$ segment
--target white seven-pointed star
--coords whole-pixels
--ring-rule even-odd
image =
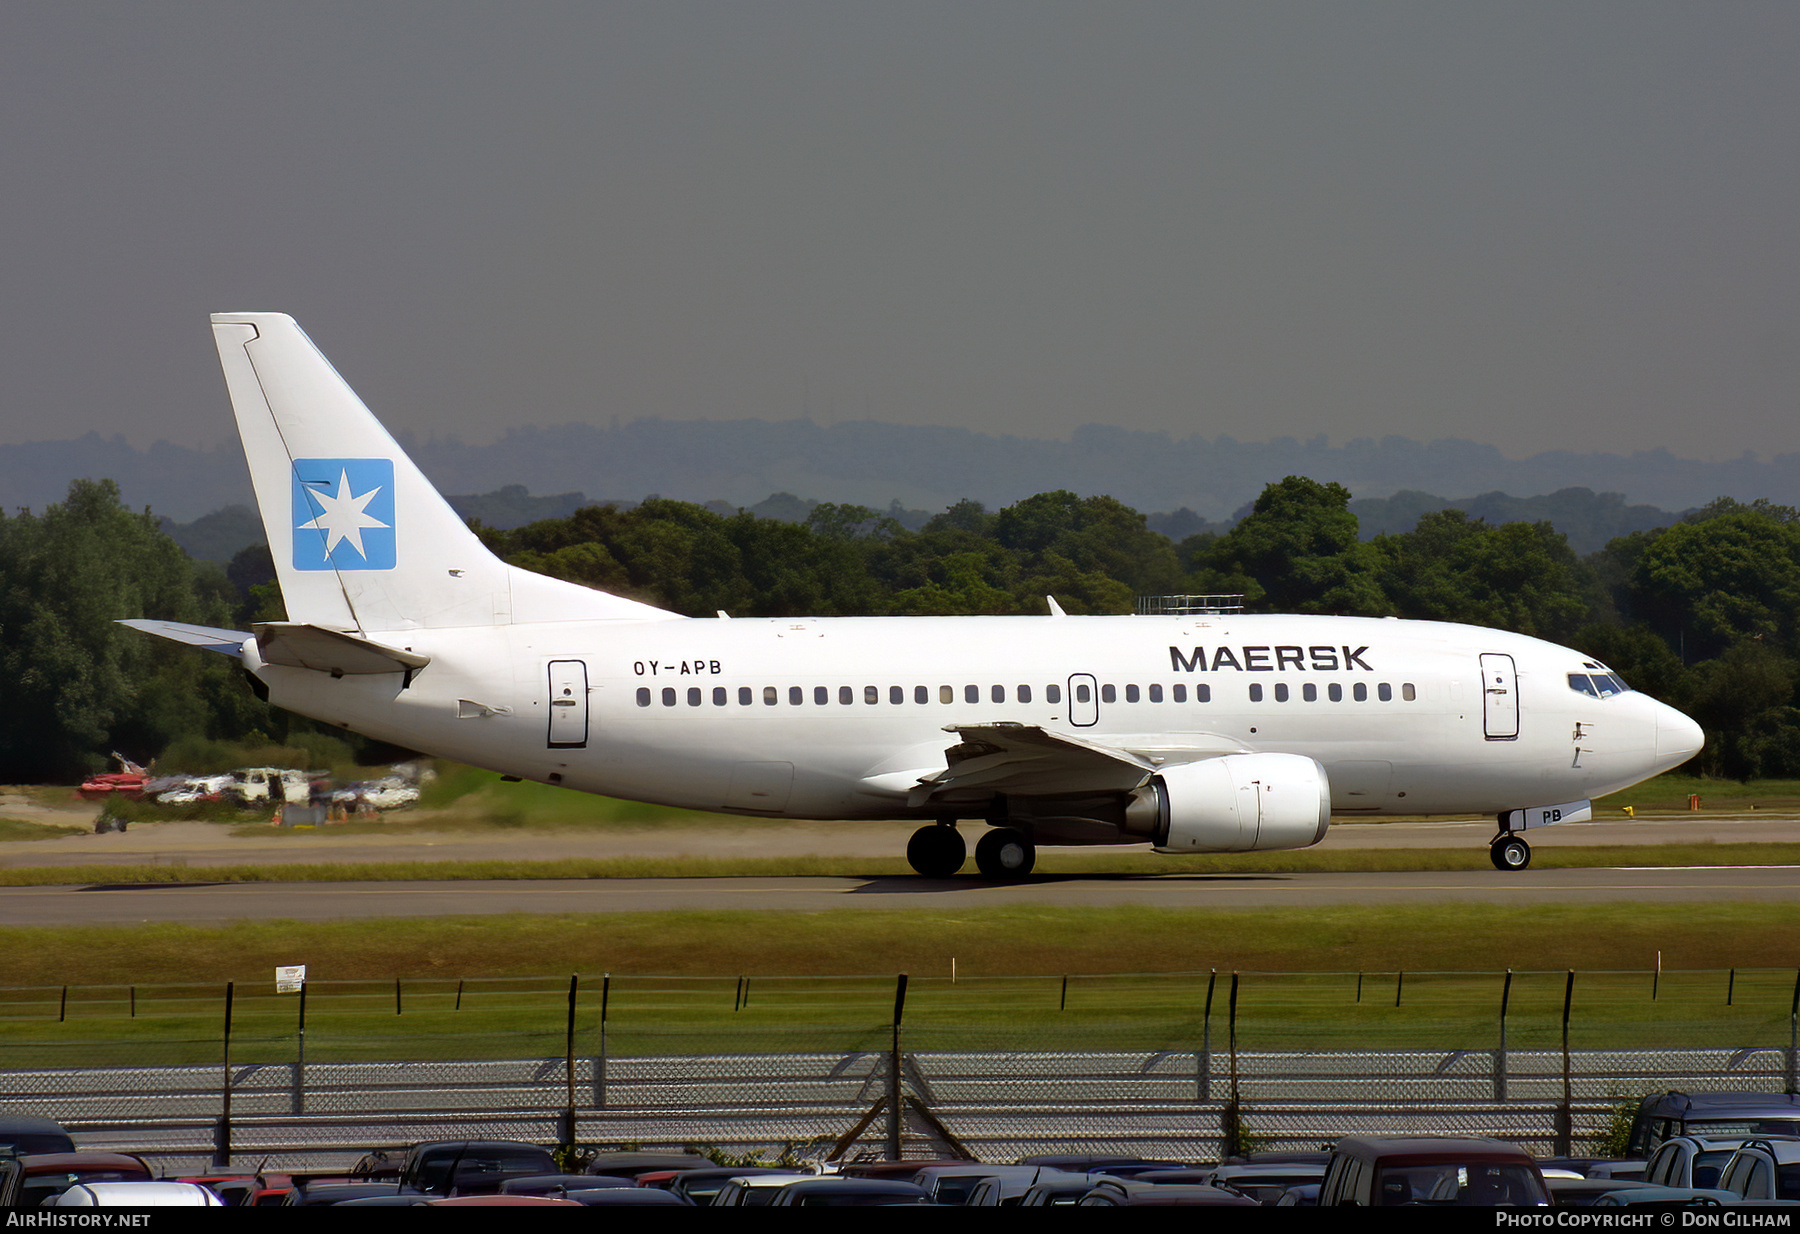
[[[351,494],[346,471],[341,471],[337,495],[333,495],[308,488],[308,495],[323,508],[321,513],[311,520],[300,525],[300,529],[316,529],[325,531],[327,536],[326,555],[330,555],[341,542],[348,540],[359,556],[367,557],[361,534],[363,530],[390,526],[365,512],[365,507],[380,491],[380,485],[357,497]]]

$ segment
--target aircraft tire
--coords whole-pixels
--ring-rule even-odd
[[[982,875],[991,880],[1001,880],[1022,878],[1030,874],[1035,864],[1036,848],[1023,833],[1011,827],[1001,827],[989,831],[978,841],[976,849],[976,863]]]
[[[1516,836],[1504,836],[1494,841],[1490,849],[1491,860],[1496,869],[1504,871],[1516,871],[1525,869],[1531,861],[1531,848],[1524,839]]]
[[[948,878],[960,870],[966,858],[966,844],[962,836],[954,827],[934,824],[919,828],[908,841],[907,859],[916,872],[925,878]]]

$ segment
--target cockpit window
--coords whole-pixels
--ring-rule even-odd
[[[1629,692],[1630,688],[1621,678],[1595,662],[1584,662],[1583,668],[1597,671],[1590,673],[1572,673],[1568,675],[1569,686],[1572,690],[1599,698],[1604,698]]]

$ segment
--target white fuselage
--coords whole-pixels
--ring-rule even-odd
[[[1464,625],[1361,618],[1229,615],[1172,617],[1001,617],[571,621],[365,633],[371,639],[431,657],[406,687],[399,673],[341,676],[257,662],[252,643],[245,662],[268,684],[274,704],[369,735],[510,774],[612,796],[696,809],[809,819],[908,818],[943,815],[943,806],[909,807],[907,788],[920,777],[942,771],[959,725],[1029,724],[1170,765],[1227,752],[1281,752],[1310,756],[1326,769],[1334,812],[1374,814],[1485,813],[1602,796],[1680,763],[1699,747],[1699,731],[1687,717],[1637,692],[1600,697],[1570,688],[1569,674],[1584,672],[1582,653],[1527,637]]]

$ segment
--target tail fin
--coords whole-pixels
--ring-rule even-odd
[[[290,316],[273,313],[214,314],[215,338],[290,621],[346,631],[505,624],[509,622],[674,616],[664,610],[514,569],[493,556],[450,507]]]

